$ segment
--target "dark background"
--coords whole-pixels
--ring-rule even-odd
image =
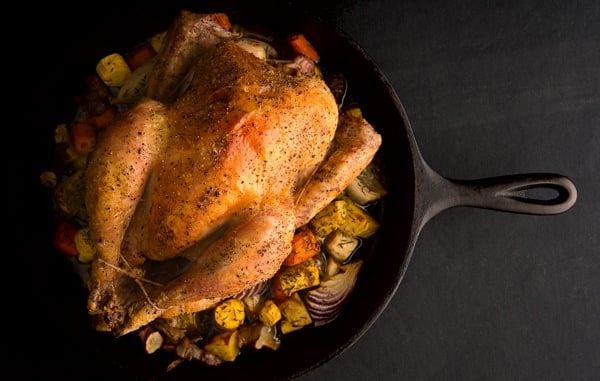
[[[336,2],[307,0],[288,2],[301,5],[305,11],[332,21],[357,41],[377,63],[401,98],[423,156],[434,169],[445,176],[467,179],[526,172],[556,172],[572,178],[578,190],[578,201],[569,212],[556,216],[527,216],[467,208],[453,208],[432,219],[422,231],[407,273],[388,307],[362,339],[332,361],[304,376],[299,380],[596,380],[600,375],[600,206],[600,54],[600,1],[419,1],[385,0]],[[119,9],[99,2],[64,5],[47,1],[41,9],[24,11],[26,25],[19,29],[17,41],[29,32],[28,43],[20,45],[10,65],[26,64],[30,81],[45,70],[42,59],[52,59],[53,45],[61,42],[44,38],[47,31],[58,30],[64,36],[85,26],[84,14],[118,14]],[[8,203],[18,227],[16,255],[28,255],[18,250],[28,238],[27,220],[20,211],[26,201],[17,187],[16,203]],[[20,149],[13,159],[21,164],[34,153],[27,151],[28,131],[15,127],[25,132],[15,146]],[[31,369],[40,348],[32,347],[29,356],[19,358]],[[37,340],[44,339],[43,321],[33,321]],[[21,329],[26,319],[13,308]],[[18,299],[22,281],[11,287]],[[47,356],[55,343],[44,343]],[[269,1],[256,4],[268,11]],[[17,97],[28,87],[18,86]],[[67,15],[75,7],[77,17]],[[18,300],[32,305],[36,300]]]

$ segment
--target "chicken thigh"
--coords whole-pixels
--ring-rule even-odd
[[[88,305],[89,313],[99,316],[97,328],[112,331],[117,337],[133,331],[160,317],[166,318],[210,308],[218,302],[272,278],[289,252],[294,232],[341,192],[369,163],[381,144],[381,136],[361,117],[340,116],[333,94],[319,76],[291,75],[270,65],[246,50],[209,16],[184,11],[174,23],[154,67],[147,96],[121,115],[100,136],[87,170],[86,203],[90,218],[90,230],[97,247],[97,255],[91,266]]]

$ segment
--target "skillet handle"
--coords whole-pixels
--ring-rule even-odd
[[[474,207],[522,214],[539,215],[553,215],[565,212],[575,204],[577,197],[577,191],[573,182],[568,178],[562,175],[551,173],[532,173],[501,176],[470,180],[460,180],[448,178],[440,175],[426,165],[423,169],[422,177],[425,181],[421,185],[425,196],[423,207],[424,212],[423,223],[427,221],[445,209],[458,206]],[[549,192],[554,197],[548,197]]]

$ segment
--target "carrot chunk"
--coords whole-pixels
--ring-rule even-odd
[[[232,27],[229,17],[224,13],[215,13],[210,16],[213,21],[224,28],[225,30],[230,31],[231,31]]]
[[[78,228],[73,224],[65,221],[61,221],[57,226],[54,233],[53,240],[53,244],[55,248],[61,252],[70,256],[77,256],[78,254],[77,248],[75,242],[75,235],[77,234]]]
[[[292,251],[286,258],[282,264],[286,266],[292,266],[300,263],[312,257],[321,251],[321,246],[314,231],[308,228],[300,231],[295,234],[292,241]]]
[[[73,147],[77,153],[84,155],[90,152],[95,148],[96,140],[96,134],[94,128],[90,124],[86,123],[74,123],[71,129],[71,139]]]
[[[320,58],[319,54],[317,52],[313,46],[306,38],[303,34],[296,33],[288,36],[288,42],[296,53],[301,54],[311,59],[316,62],[318,62]]]

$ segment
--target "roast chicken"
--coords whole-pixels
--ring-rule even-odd
[[[183,11],[174,22],[154,65],[146,96],[119,116],[100,136],[87,170],[86,199],[91,233],[97,247],[97,256],[91,264],[88,305],[89,312],[96,317],[96,328],[122,336],[156,320],[207,309],[224,299],[264,282],[273,277],[290,251],[293,234],[339,194],[370,163],[381,143],[381,137],[365,119],[341,112],[331,91],[320,76],[293,74],[275,67],[246,49],[234,36],[207,15]]]

